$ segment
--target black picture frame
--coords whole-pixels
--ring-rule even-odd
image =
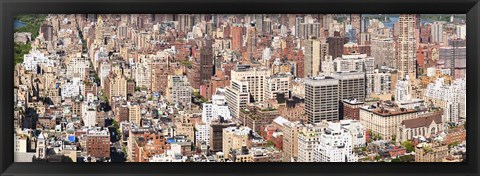
[[[409,13],[432,14],[467,14],[467,66],[480,68],[479,61],[480,3],[476,0],[257,0],[110,0],[1,0],[0,6],[1,22],[0,52],[1,56],[0,73],[1,78],[0,85],[0,117],[1,121],[0,134],[0,173],[5,176],[22,175],[134,175],[251,175],[363,175],[466,175],[479,175],[479,120],[479,89],[478,84],[480,80],[479,69],[469,68],[467,72],[467,113],[469,118],[467,125],[467,154],[468,162],[458,163],[240,163],[102,163],[13,163],[13,91],[13,32],[14,16],[19,14],[40,13],[84,14],[89,13],[109,14],[122,13],[128,14],[169,13],[335,13],[354,13],[389,14]]]

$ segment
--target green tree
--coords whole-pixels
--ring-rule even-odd
[[[28,32],[32,34],[32,39],[34,39],[39,35],[39,31],[40,27],[43,23],[44,22],[47,15],[43,14],[27,14],[23,15],[19,15],[15,17],[15,20],[21,21],[23,23],[27,25],[20,27],[19,27],[15,29],[15,32]]]
[[[401,145],[407,149],[405,150],[409,153],[414,151],[414,144],[413,146],[412,142],[408,141],[403,141]]]

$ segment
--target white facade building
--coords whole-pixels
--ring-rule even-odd
[[[342,128],[342,123],[336,123],[328,122],[328,126],[321,134],[319,138],[319,143],[315,149],[314,154],[314,160],[317,162],[354,162],[359,161],[357,157],[353,152],[353,138],[347,129]]]
[[[72,79],[72,82],[68,82],[62,85],[61,89],[61,93],[62,99],[73,97],[75,97],[81,94],[81,89],[83,85],[82,80],[81,78],[76,77]]]
[[[395,97],[395,101],[405,101],[410,99],[409,89],[409,85],[408,81],[404,81],[401,80],[397,81],[395,88],[394,97]]]
[[[315,161],[314,152],[315,149],[319,143],[320,133],[321,135],[321,129],[319,126],[315,126],[311,124],[307,124],[306,126],[300,128],[298,134],[298,158],[297,162],[313,162]]]
[[[437,78],[436,81],[427,85],[427,89],[425,91],[425,102],[431,102],[435,105],[445,109],[444,115],[446,122],[459,122],[459,118],[466,118],[466,78],[454,80],[452,84],[446,84],[444,78]]]
[[[95,126],[96,124],[96,105],[93,103],[85,101],[82,106],[82,118],[84,122],[84,126],[88,127]]]
[[[229,110],[227,105],[226,104],[225,93],[225,89],[217,88],[216,93],[216,94],[212,96],[212,103],[203,103],[202,115],[202,119],[203,123],[209,124],[212,120],[217,120],[220,116],[225,120],[229,120],[231,119],[230,110]]]

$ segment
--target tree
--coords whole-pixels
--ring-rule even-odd
[[[266,146],[269,147],[273,147],[275,145],[273,141],[267,141],[267,142]]]
[[[414,144],[413,146],[412,142],[408,141],[403,141],[401,145],[406,148],[407,153],[413,152],[414,150]]]

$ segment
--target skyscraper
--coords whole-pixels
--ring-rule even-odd
[[[325,57],[328,53],[328,44],[319,40],[320,39],[310,39],[305,41],[305,46],[304,51],[305,49],[304,66],[304,74],[306,77],[311,76],[318,76],[318,75],[321,71],[321,60],[324,60]]]
[[[200,72],[200,80],[203,82],[208,82],[211,78],[213,75],[214,68],[213,67],[213,58],[212,39],[208,38],[209,39],[205,39],[202,47],[200,50],[200,65],[201,63]]]
[[[415,36],[416,18],[416,14],[401,14],[398,23],[399,28],[398,45],[397,65],[398,69],[399,79],[405,79],[414,80],[416,77],[416,41]]]
[[[337,58],[342,56],[344,48],[344,43],[345,45],[348,41],[349,40],[348,37],[342,37],[340,36],[340,32],[336,31],[335,33],[334,31],[334,36],[327,39],[329,55],[332,55],[333,59]]]
[[[432,42],[435,43],[442,43],[443,41],[443,25],[445,22],[440,21],[436,21],[434,22],[433,22],[431,31],[432,37]]]

